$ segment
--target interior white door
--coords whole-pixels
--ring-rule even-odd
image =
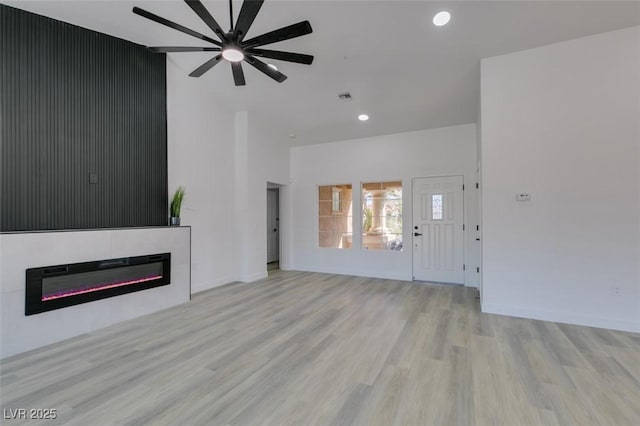
[[[412,230],[413,248],[413,280],[464,284],[463,255],[463,176],[458,176],[447,177],[417,178],[413,180],[413,226]]]
[[[267,192],[267,263],[274,262],[279,260],[279,189],[268,189]]]

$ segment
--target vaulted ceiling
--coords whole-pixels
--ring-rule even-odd
[[[201,82],[220,103],[238,111],[245,110],[258,117],[286,142],[294,145],[324,142],[476,122],[479,107],[480,59],[640,24],[640,2],[594,1],[467,1],[440,2],[420,1],[328,1],[306,0],[288,1],[266,0],[246,38],[303,20],[309,20],[314,30],[312,34],[264,47],[315,55],[312,66],[272,61],[289,78],[281,85],[250,67],[244,66],[247,86],[235,87],[229,66],[218,66],[201,77]],[[209,45],[204,42],[142,18],[130,12],[135,5],[206,34],[212,32],[183,1],[3,1],[9,5],[149,46],[172,45]],[[214,54],[206,52],[168,54],[168,58],[187,75]],[[229,5],[227,1],[205,1],[204,5],[224,28],[229,25]],[[446,27],[434,27],[432,17],[438,10],[449,10],[453,16]],[[339,101],[337,94],[350,91],[352,100]],[[356,119],[359,113],[369,114],[370,120],[362,123]],[[238,13],[242,1],[234,0],[234,13]]]

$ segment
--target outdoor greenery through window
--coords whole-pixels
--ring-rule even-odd
[[[402,251],[403,246],[402,235],[402,181],[376,182],[362,184],[362,200],[363,204],[362,229],[363,234],[362,241],[362,248],[369,250],[383,250]]]
[[[352,248],[352,187],[349,183],[339,185],[327,185],[318,187],[319,207],[319,246],[329,248]]]

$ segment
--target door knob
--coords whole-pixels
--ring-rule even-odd
[[[422,234],[420,233],[415,232],[414,235],[415,236],[422,236]]]
[[[277,232],[277,228],[275,228],[274,227],[273,232]]]

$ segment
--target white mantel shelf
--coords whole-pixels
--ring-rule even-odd
[[[5,232],[0,235],[0,332],[0,357],[4,358],[134,318],[190,301],[191,228],[187,226],[163,226],[159,227],[18,232]],[[137,292],[122,295],[25,317],[25,270],[30,268],[161,253],[171,252],[171,284]]]
[[[26,234],[39,233],[77,232],[86,232],[109,231],[129,230],[150,229],[165,229],[186,228],[190,228],[190,226],[170,226],[167,225],[163,226],[153,226],[135,227],[113,228],[96,228],[84,229],[86,228],[72,229],[48,230],[40,230],[18,231],[4,231],[0,232],[0,235]]]

